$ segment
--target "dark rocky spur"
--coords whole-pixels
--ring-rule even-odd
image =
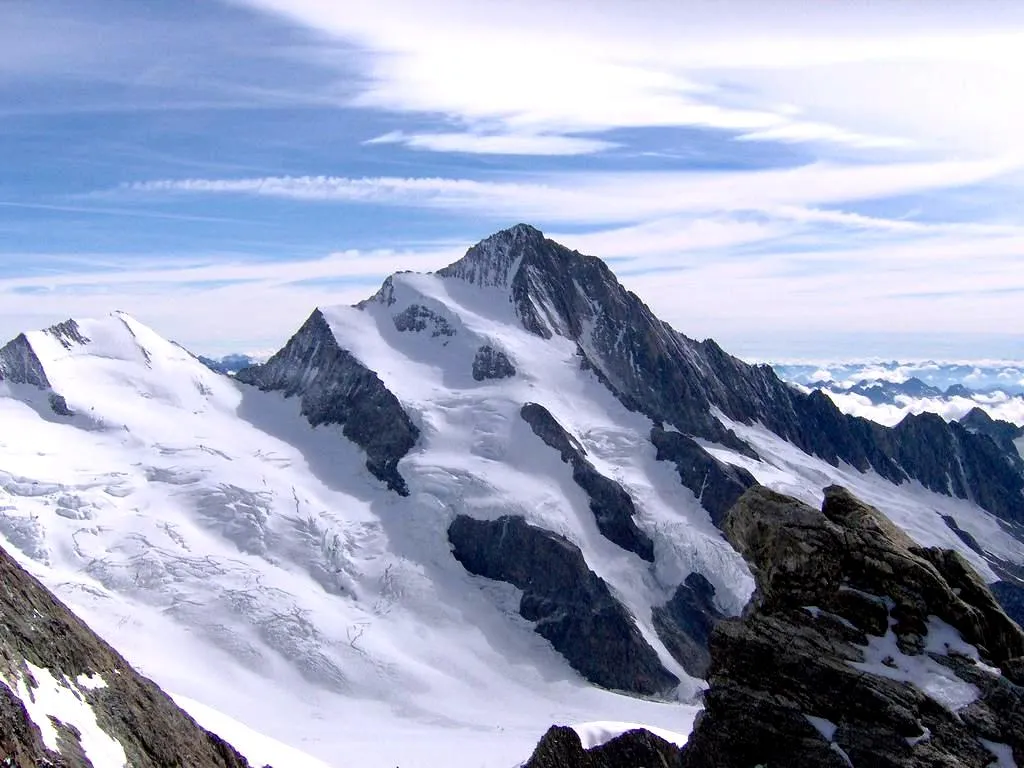
[[[302,412],[313,426],[324,424],[341,424],[343,434],[366,452],[368,470],[392,490],[406,496],[408,492],[405,480],[398,471],[398,463],[415,444],[419,431],[396,398],[375,373],[364,366],[349,352],[340,347],[324,315],[317,309],[284,347],[264,364],[238,371],[237,379],[266,391],[280,391],[287,397],[300,396]]]
[[[663,667],[655,651],[644,639],[627,610],[611,593],[606,582],[590,570],[579,548],[563,537],[527,523],[520,517],[507,516],[488,521],[458,515],[448,528],[448,536],[455,558],[472,574],[512,584],[523,592],[519,609],[522,616],[535,623],[535,631],[549,641],[585,679],[600,686],[645,695],[668,694],[680,681]]]
[[[44,682],[34,678],[28,665],[44,670],[93,711],[99,728],[120,744],[132,768],[248,768],[249,762],[230,745],[201,727],[152,682],[140,675],[115,651],[0,548],[0,765],[21,768],[92,768],[81,742],[81,734],[74,725],[50,719],[58,735],[57,750],[50,748],[17,692],[19,680],[31,690]],[[81,677],[102,681],[102,685],[78,685]]]
[[[654,551],[653,542],[637,525],[634,519],[636,511],[632,498],[617,482],[601,474],[586,457],[586,451],[557,421],[547,409],[537,403],[527,403],[521,408],[520,415],[530,426],[533,432],[548,446],[558,451],[563,462],[570,464],[574,482],[587,494],[590,508],[594,515],[598,529],[605,538],[649,562],[654,562]]]
[[[752,765],[866,765],[884,767],[992,765],[1000,749],[1011,752],[1019,764],[1024,754],[1024,633],[1001,609],[986,586],[961,557],[950,550],[919,547],[878,512],[839,487],[828,488],[821,511],[758,486],[743,496],[725,520],[726,536],[753,565],[758,588],[742,619],[720,621],[711,639],[710,691],[684,755],[684,766],[719,768]],[[928,686],[941,680],[945,694]]]

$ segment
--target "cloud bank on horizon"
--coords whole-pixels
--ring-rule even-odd
[[[729,351],[752,356],[1021,357],[1024,220],[1016,203],[1024,178],[1019,133],[1024,113],[1024,7],[1010,2],[909,4],[695,3],[451,0],[360,3],[319,0],[235,0],[187,7],[169,2],[17,0],[0,5],[0,90],[5,126],[0,145],[8,162],[0,184],[0,337],[74,316],[125,309],[199,352],[272,348],[288,336],[315,305],[358,301],[392,270],[440,268],[479,238],[518,221],[529,221],[570,247],[606,258],[621,279],[675,327],[693,337],[715,336]]]

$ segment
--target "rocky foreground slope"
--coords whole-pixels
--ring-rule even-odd
[[[100,768],[127,766],[134,768],[249,768],[247,760],[221,738],[201,728],[152,682],[136,673],[127,662],[0,548],[0,765],[18,768]]]
[[[949,550],[918,547],[880,513],[837,486],[827,488],[822,511],[759,486],[748,491],[730,511],[724,523],[725,535],[753,566],[758,589],[742,618],[720,621],[711,638],[710,690],[687,746],[680,750],[644,731],[634,731],[587,753],[571,729],[551,729],[526,767],[615,768],[638,765],[714,768],[809,766],[908,768],[916,766],[978,767],[1024,765],[1024,633],[998,606],[990,591],[959,555]]]

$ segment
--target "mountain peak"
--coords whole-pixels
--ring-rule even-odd
[[[470,248],[462,259],[438,271],[438,275],[445,277],[456,277],[478,286],[506,288],[511,285],[523,261],[539,251],[548,243],[555,244],[546,239],[543,233],[531,225],[520,223],[490,235]]]

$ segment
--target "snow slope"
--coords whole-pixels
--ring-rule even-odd
[[[197,717],[211,709],[329,765],[510,765],[527,754],[550,723],[604,720],[644,722],[686,732],[696,710],[684,704],[641,700],[589,687],[514,610],[514,591],[473,578],[452,558],[443,533],[454,509],[472,509],[481,515],[521,508],[581,541],[590,562],[648,622],[651,604],[663,602],[693,562],[725,565],[718,579],[734,607],[746,597],[745,568],[649,448],[642,452],[626,412],[617,420],[599,419],[600,408],[615,403],[592,383],[579,382],[575,392],[598,398],[574,424],[597,460],[629,455],[620,472],[646,497],[644,527],[664,530],[662,574],[641,572],[642,563],[600,537],[569,469],[518,420],[511,393],[499,394],[493,386],[443,390],[440,375],[414,359],[389,375],[417,382],[426,437],[404,467],[414,493],[402,500],[367,474],[360,451],[333,427],[309,428],[295,401],[253,390],[214,372],[127,315],[78,323],[84,344],[41,331],[28,338],[50,381],[75,416],[53,414],[46,391],[0,382],[0,531],[4,545],[145,674],[196,707]],[[697,688],[663,651],[665,662],[687,682],[679,694],[686,699]],[[555,365],[564,351],[544,349],[541,365]],[[511,385],[538,398],[534,385],[519,381]]]

